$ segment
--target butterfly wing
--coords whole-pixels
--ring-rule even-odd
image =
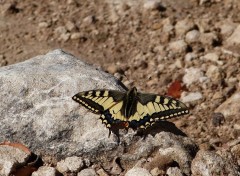
[[[126,96],[126,93],[118,91],[112,90],[93,90],[89,91],[81,92],[73,96],[72,99],[85,107],[94,113],[98,114],[102,114],[100,118],[105,125],[109,128],[110,128],[113,123],[118,123],[121,121],[127,121],[124,117],[122,112],[124,112],[123,107],[124,103],[123,101]]]
[[[138,93],[138,99],[136,103],[135,113],[131,113],[134,114],[128,119],[130,122],[130,126],[144,128],[148,128],[146,127],[150,126],[156,122],[156,121],[163,120],[174,117],[182,115],[189,113],[187,106],[183,103],[177,100],[170,97],[157,95],[155,94],[150,94]]]

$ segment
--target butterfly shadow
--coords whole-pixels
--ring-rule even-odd
[[[143,136],[144,136],[144,139],[148,134],[152,134],[150,135],[154,136],[158,133],[163,132],[161,131],[170,132],[176,135],[181,136],[187,137],[187,135],[182,131],[176,127],[174,123],[167,121],[160,121],[158,122],[157,122],[150,127],[149,127],[146,129],[140,129],[138,130],[136,135]]]

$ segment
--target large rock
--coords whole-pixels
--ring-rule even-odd
[[[0,133],[0,141],[8,140],[13,141],[18,141],[30,147],[33,152],[62,156],[76,153],[80,154],[92,152],[100,152],[97,150],[109,150],[118,144],[114,137],[108,138],[108,129],[98,120],[98,116],[91,113],[82,108],[70,98],[80,91],[99,88],[120,89],[120,86],[117,86],[117,81],[110,75],[91,66],[60,50],[56,50],[45,55],[35,57],[24,62],[0,68],[0,124],[1,128]]]

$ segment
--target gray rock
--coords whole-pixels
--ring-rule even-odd
[[[9,175],[9,174],[17,168],[26,164],[27,161],[30,156],[30,153],[27,153],[23,151],[18,148],[6,145],[0,145],[0,175],[5,176]]]
[[[84,165],[83,161],[80,157],[74,156],[70,157],[68,157],[64,160],[60,160],[62,161],[58,162],[56,167],[57,169],[60,173],[73,172],[78,172]]]
[[[239,24],[230,37],[226,40],[226,44],[229,45],[239,45],[240,43],[240,24]]]
[[[0,135],[0,141],[8,140],[11,141],[18,141],[31,147],[32,152],[42,153],[43,156],[48,154],[58,156],[72,155],[76,153],[80,154],[87,153],[98,153],[98,152],[112,149],[117,143],[113,135],[108,139],[108,131],[99,119],[99,116],[91,113],[80,106],[70,98],[75,94],[81,91],[99,88],[120,89],[120,86],[117,86],[117,82],[112,76],[86,64],[71,55],[67,54],[60,50],[56,50],[47,54],[33,58],[21,63],[0,68],[0,110],[1,114],[0,119],[0,124],[1,128]]]
[[[128,171],[127,172],[125,175],[126,176],[141,176],[139,175],[144,176],[152,176],[149,171],[143,168],[137,167],[135,167],[133,168]]]
[[[170,167],[169,169],[168,167],[166,174],[169,176],[184,176],[180,169],[177,167]]]
[[[237,116],[235,117],[239,116],[240,112],[240,92],[237,92],[235,93],[229,98],[218,107],[215,111],[216,112],[221,112],[224,116],[226,119],[231,116]]]
[[[184,40],[180,40],[172,42],[169,44],[169,49],[174,53],[185,53],[187,49],[188,45],[187,44]]]
[[[206,151],[200,150],[192,162],[191,168],[193,176],[194,175],[204,176],[221,175],[238,176],[240,173],[237,169],[238,169],[236,165],[226,159],[224,159],[219,155],[215,153],[210,151]]]
[[[185,95],[184,93],[181,98],[182,102],[186,103],[196,101],[202,99],[203,97],[202,93],[198,92],[191,92]]]
[[[32,176],[57,176],[57,170],[55,168],[47,166],[42,166],[38,168],[38,170],[32,173]]]
[[[77,176],[98,176],[94,169],[88,168],[89,169],[84,169],[80,172],[79,172]]]

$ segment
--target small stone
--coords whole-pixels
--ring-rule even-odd
[[[236,93],[235,93],[229,98],[218,107],[215,111],[216,112],[221,112],[223,114],[225,118],[228,118],[230,116],[235,116],[237,117],[240,113],[240,93],[238,92]]]
[[[210,65],[207,70],[206,75],[206,76],[212,80],[212,82],[217,83],[219,80],[220,82],[221,77],[221,73],[219,67],[218,67],[214,65]]]
[[[208,33],[201,33],[200,38],[201,43],[206,46],[212,46],[219,42],[219,38],[218,37],[215,33],[210,33],[210,32]]]
[[[109,176],[103,169],[99,169],[98,171],[97,169],[97,174],[100,176]]]
[[[193,29],[194,29],[195,25],[192,19],[186,18],[185,19],[177,22],[175,26],[176,35],[178,36],[182,36],[184,35],[189,31]]]
[[[83,166],[84,165],[83,161],[80,157],[74,156],[73,157],[69,157],[64,160],[62,160],[59,162],[58,162],[56,167],[59,172],[63,173],[70,172],[68,171],[72,172],[76,172],[80,170]]]
[[[144,9],[149,10],[158,10],[163,7],[162,6],[162,5],[160,0],[149,0],[145,1],[143,5]]]
[[[39,28],[46,28],[50,26],[50,24],[46,22],[40,22],[38,25]]]
[[[62,35],[60,34],[66,34],[67,33],[67,29],[63,26],[61,26],[57,27],[54,31],[54,33]]]
[[[240,45],[240,26],[239,24],[232,34],[226,41],[227,45]]]
[[[194,53],[187,53],[185,56],[185,61],[189,62],[197,58],[197,55]]]
[[[57,174],[57,170],[55,168],[47,166],[42,166],[38,168],[38,170],[32,173],[32,176],[56,176]]]
[[[157,167],[156,167],[150,171],[151,175],[153,176],[157,176],[165,174],[166,173],[162,170],[161,170]]]
[[[174,30],[173,21],[172,22],[171,18],[167,18],[165,19],[161,22],[162,26],[162,31],[165,33],[170,33]]]
[[[224,120],[224,115],[221,113],[213,113],[212,116],[212,125],[216,127],[221,125],[225,119]]]
[[[228,37],[233,33],[237,26],[237,24],[232,22],[233,21],[227,20],[223,21],[220,22],[223,23],[219,25],[219,27],[221,30],[221,35],[225,37]]]
[[[98,176],[94,169],[88,168],[89,169],[84,169],[80,172],[79,172],[77,176]]]
[[[147,170],[143,168],[137,167],[135,167],[133,168],[128,171],[127,172],[125,175],[126,176],[151,176],[151,175],[148,170]]]
[[[169,45],[169,49],[174,53],[185,53],[188,47],[187,43],[183,40],[179,40],[177,41],[171,42]]]
[[[211,2],[211,0],[200,0],[199,3],[199,5],[202,5],[206,3]]]
[[[95,16],[91,15],[88,16],[83,19],[83,22],[86,24],[84,25],[89,25],[95,22]]]
[[[169,176],[184,176],[180,169],[177,167],[171,167],[167,169],[167,173],[165,173]]]
[[[186,103],[195,101],[199,100],[203,98],[203,95],[199,92],[192,92],[188,93],[188,94],[181,97],[182,102]]]
[[[70,38],[73,40],[78,39],[82,38],[81,37],[81,33],[79,32],[74,32],[76,33],[72,33]]]
[[[67,30],[70,31],[71,31],[75,28],[75,24],[71,21],[67,21],[66,25],[65,25]]]
[[[219,55],[216,53],[209,53],[203,56],[204,61],[205,60],[210,61],[217,63],[221,63],[219,61]]]
[[[199,68],[195,68],[191,67],[187,69],[185,69],[185,75],[183,77],[183,83],[187,85],[188,86],[189,86],[194,83],[197,82],[199,82],[200,78],[204,76],[203,74],[203,70],[202,72]]]
[[[70,33],[65,33],[60,35],[60,39],[65,42],[70,38]]]
[[[200,33],[198,30],[193,30],[191,31],[190,31],[186,34],[185,38],[186,42],[192,44],[190,43],[198,42],[199,41]]]

